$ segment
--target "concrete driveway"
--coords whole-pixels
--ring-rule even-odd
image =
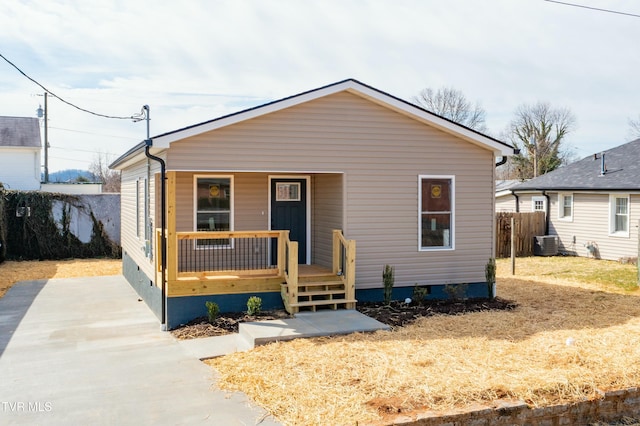
[[[191,355],[168,332],[161,332],[158,321],[122,276],[25,281],[16,285],[0,300],[0,424],[16,425],[35,424],[58,425],[82,424],[103,425],[195,425],[204,424],[227,425],[279,424],[263,410],[251,404],[244,394],[223,392],[216,388],[213,370]]]

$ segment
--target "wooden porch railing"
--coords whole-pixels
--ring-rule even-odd
[[[283,276],[284,270],[282,256],[288,235],[288,231],[224,231],[206,232],[199,231],[195,232],[176,232],[175,250],[169,252],[169,256],[175,255],[176,278],[224,275],[274,275]],[[271,260],[274,253],[275,262]]]
[[[345,287],[345,298],[349,300],[355,300],[355,264],[356,244],[355,240],[347,240],[343,235],[341,230],[333,230],[333,260],[332,265],[333,273],[340,277]],[[351,303],[346,306],[350,309],[355,309],[355,304]]]
[[[272,291],[273,285],[287,284],[281,288],[288,304],[298,304],[300,295],[309,291],[308,277],[304,284],[299,283],[298,242],[290,240],[289,231],[223,231],[211,232],[197,231],[195,232],[175,232],[172,237],[170,232],[167,239],[167,279],[169,295],[183,295],[210,294],[205,281],[218,280],[214,290],[221,292],[216,294],[257,291],[259,287],[266,291]],[[344,285],[343,305],[351,309],[355,308],[355,270],[355,241],[345,239],[341,231],[335,230],[332,235],[333,254],[332,263],[332,275]],[[159,262],[156,271],[158,278],[161,276]],[[156,231],[156,241],[160,241],[160,230]],[[156,249],[160,254],[160,246],[158,242]]]

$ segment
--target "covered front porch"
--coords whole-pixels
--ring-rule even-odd
[[[355,309],[355,241],[345,239],[340,230],[333,230],[334,252],[332,269],[317,265],[298,265],[298,243],[289,239],[289,231],[236,231],[214,232],[173,232],[169,229],[167,237],[167,262],[166,279],[167,297],[237,294],[251,294],[269,292],[280,292],[286,310],[290,313],[296,313],[303,307],[313,311],[320,307]],[[268,247],[276,247],[276,263],[271,262]],[[225,247],[201,246],[224,241]],[[157,275],[160,280],[162,271],[158,267]],[[157,241],[161,241],[159,229]]]
[[[268,293],[281,295],[284,307],[290,314],[303,310],[355,308],[355,241],[346,239],[340,230],[328,229],[322,218],[308,223],[309,229],[305,233],[321,242],[312,245],[305,240],[304,255],[300,255],[299,230],[280,229],[246,230],[218,230],[219,226],[241,228],[248,225],[247,212],[237,208],[256,201],[256,180],[271,181],[267,175],[249,174],[218,175],[167,171],[166,267],[163,275],[161,259],[156,259],[156,282],[161,284],[164,276],[167,299],[195,296],[216,296],[216,300],[224,300],[223,296],[246,297]],[[211,205],[230,206],[227,213],[223,209],[207,211],[201,207],[215,197]],[[312,210],[311,197],[319,191],[310,191],[308,184],[306,205]],[[161,229],[156,229],[157,253],[161,253]],[[191,202],[185,204],[186,191],[193,194]],[[202,182],[211,186],[203,196]],[[333,185],[337,179],[324,179]],[[311,217],[314,212],[308,211],[304,217]],[[263,223],[270,227],[277,222]],[[195,231],[184,230],[185,228],[199,229]],[[312,253],[312,248],[323,253]],[[269,199],[265,190],[263,199]],[[228,309],[224,306],[220,306],[222,312]],[[273,215],[268,205],[269,213],[268,218]],[[227,224],[223,214],[228,214]],[[297,230],[298,236],[291,237]],[[184,220],[190,216],[193,220]]]

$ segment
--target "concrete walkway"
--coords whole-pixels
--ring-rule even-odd
[[[251,404],[244,394],[223,392],[216,388],[213,370],[201,362],[167,332],[161,332],[156,318],[121,276],[22,282],[16,285],[0,300],[0,425],[46,424],[51,425],[90,424],[95,425],[194,425],[204,424],[225,425],[274,425],[278,423],[263,410]]]
[[[180,341],[180,345],[197,359],[205,359],[228,354],[233,352],[246,350],[275,341],[283,341],[301,338],[349,334],[357,332],[370,332],[378,330],[389,330],[389,326],[354,310],[322,310],[324,311],[298,313],[292,318],[244,323],[239,324],[239,333],[224,336],[194,339]]]

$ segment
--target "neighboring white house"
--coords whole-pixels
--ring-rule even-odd
[[[559,252],[567,254],[614,260],[638,256],[638,223],[640,216],[640,138],[603,152],[595,154],[510,188],[509,195],[503,195],[501,205],[511,201],[518,212],[545,211],[547,215],[549,234],[559,236]],[[500,204],[497,198],[496,205]]]
[[[37,118],[23,117],[12,117],[0,116],[0,181],[6,189],[21,190],[40,190],[41,144],[39,121]]]

